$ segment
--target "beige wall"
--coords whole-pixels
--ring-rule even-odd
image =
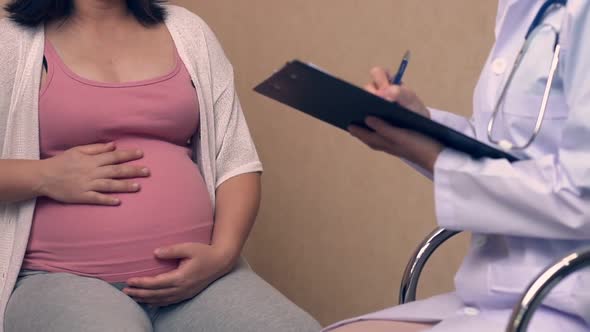
[[[411,48],[412,58],[405,81],[415,88],[429,105],[466,115],[470,113],[472,91],[480,69],[492,41],[496,1],[446,0],[395,0],[301,0],[287,1],[265,0],[238,1],[232,0],[200,1],[175,1],[188,7],[204,18],[216,31],[236,69],[238,87],[249,123],[265,166],[263,205],[258,222],[247,248],[247,258],[260,274],[296,302],[308,310],[324,323],[393,305],[397,298],[397,289],[406,261],[418,242],[435,226],[432,185],[397,160],[368,150],[346,134],[255,94],[250,89],[292,57],[310,61],[356,84],[365,84],[368,70],[374,65],[396,67],[404,51]],[[434,260],[422,285],[422,296],[444,291],[452,287],[452,277],[467,244],[465,238],[444,248]]]
[[[174,0],[202,16],[218,34],[236,70],[238,88],[252,132],[265,166],[263,203],[258,222],[247,247],[247,257],[255,269],[269,282],[324,323],[393,305],[397,297],[397,289],[404,266],[415,245],[435,226],[432,185],[400,162],[387,156],[369,151],[346,134],[253,93],[251,88],[290,59],[297,58],[313,62],[340,76],[357,84],[366,83],[368,70],[374,65],[396,67],[404,51],[411,48],[413,57],[405,79],[429,105],[467,115],[470,111],[472,91],[481,65],[492,42],[496,2],[492,0],[477,1],[465,0],[370,0],[285,0],[216,1]],[[465,238],[447,246],[435,257],[422,284],[422,296],[450,290],[453,275],[465,247]]]

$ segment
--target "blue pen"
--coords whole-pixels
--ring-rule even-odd
[[[404,55],[397,73],[390,79],[390,83],[394,85],[400,85],[402,82],[403,76],[409,63],[411,55],[410,51],[408,49]]]

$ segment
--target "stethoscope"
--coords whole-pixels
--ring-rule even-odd
[[[567,0],[547,0],[540,9],[527,32],[524,43],[516,59],[513,67],[503,88],[499,98],[496,104],[488,125],[487,132],[488,140],[506,151],[517,150],[523,150],[530,146],[538,135],[544,119],[553,81],[559,62],[561,48],[559,38],[559,33],[556,28],[548,24],[542,24],[543,20],[548,12],[555,7],[563,7],[567,4]],[[549,74],[539,112],[533,132],[530,138],[524,144],[518,145],[505,139],[496,140],[492,136],[493,129],[499,112],[513,78],[520,65],[523,58],[530,44],[531,35],[539,26],[547,26],[555,32],[556,36],[554,48],[554,52]]]

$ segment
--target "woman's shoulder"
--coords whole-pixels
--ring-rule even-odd
[[[0,18],[0,42],[3,48],[11,46],[5,43],[15,40],[22,37],[25,30],[9,18]]]
[[[189,36],[193,38],[204,38],[210,41],[218,42],[214,33],[207,23],[199,16],[193,12],[183,7],[175,5],[166,5],[168,16],[167,21],[178,29],[188,33],[184,36]]]
[[[168,16],[168,21],[173,23],[185,29],[199,29],[208,28],[208,26],[204,20],[199,16],[193,12],[186,8],[181,6],[175,5],[166,5],[166,8]]]
[[[2,18],[0,21],[0,49],[3,49],[0,53],[0,74],[1,78],[6,78],[8,71],[15,70],[17,61],[19,61],[19,55],[21,53],[22,46],[29,44],[33,37],[33,34],[29,32],[26,28],[21,27],[10,19],[6,18]]]
[[[220,70],[224,75],[217,73],[224,77],[233,75],[232,68],[218,39],[213,31],[205,21],[200,17],[186,8],[172,5],[168,5],[167,8],[168,15],[167,20],[167,24],[172,28],[185,44],[185,50],[190,54],[198,54],[205,55],[207,58],[199,57],[194,57],[194,59],[198,59],[206,61],[216,70]]]
[[[36,34],[42,30],[40,27],[26,27],[19,24],[7,17],[2,17],[4,18],[0,18],[0,38],[33,38]]]
[[[2,49],[2,55],[5,55],[15,53],[24,47],[30,47],[35,37],[40,30],[39,28],[24,27],[20,25],[8,18],[0,18],[0,49]]]

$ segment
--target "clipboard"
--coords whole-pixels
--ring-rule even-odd
[[[345,81],[339,79],[316,67],[297,60],[293,60],[263,82],[254,88],[256,92],[289,106],[346,131],[350,123],[367,128],[363,121],[369,115],[378,117],[395,126],[415,131],[432,138],[448,147],[465,153],[476,159],[482,158],[505,159],[511,162],[520,160],[515,156],[476,140],[457,131],[407,109],[398,104],[387,101]]]

